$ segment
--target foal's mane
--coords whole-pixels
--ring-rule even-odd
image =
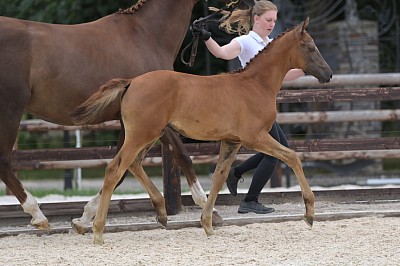
[[[296,26],[291,28],[286,30],[286,31],[281,33],[274,38],[268,45],[259,51],[247,64],[244,68],[241,68],[233,72],[234,73],[245,71],[248,67],[248,66],[252,64],[254,60],[262,54],[265,54],[269,52],[275,45],[276,41],[286,34],[287,33],[293,30]]]
[[[132,14],[136,11],[139,10],[139,9],[143,4],[147,2],[147,0],[139,0],[137,3],[130,7],[123,10],[124,9],[120,9],[114,14]]]

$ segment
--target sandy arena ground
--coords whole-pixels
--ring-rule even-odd
[[[101,246],[93,245],[93,234],[78,235],[72,231],[68,234],[57,234],[41,236],[23,235],[0,238],[0,265],[74,265],[90,266],[95,265],[164,265],[168,266],[183,265],[187,266],[230,265],[301,265],[377,265],[381,266],[392,265],[400,265],[400,217],[382,217],[378,216],[332,221],[318,221],[318,213],[327,213],[361,211],[373,212],[384,211],[400,211],[400,202],[385,204],[345,204],[327,203],[316,201],[316,210],[317,218],[311,230],[302,220],[277,223],[260,223],[241,226],[226,225],[215,229],[215,236],[207,237],[202,228],[187,228],[175,230],[157,229],[153,230],[104,234],[105,244]],[[267,215],[296,215],[304,213],[304,206],[299,198],[299,203],[274,205],[267,205],[275,208],[277,212]],[[192,208],[177,215],[168,217],[170,221],[185,220],[200,220],[200,209]],[[237,206],[217,206],[222,217],[247,217],[237,214]],[[109,219],[108,223],[142,222],[154,221],[154,215],[150,217],[128,217],[132,220]],[[14,204],[15,197],[5,196],[0,198],[0,204]],[[39,200],[39,202],[61,201],[60,196],[53,195]],[[247,214],[251,217],[260,217],[255,214]],[[67,223],[57,225],[65,226]]]
[[[400,265],[399,218],[388,218],[370,217],[336,221],[318,222],[310,230],[303,221],[295,221],[279,223],[264,223],[241,226],[224,226],[215,230],[215,235],[207,238],[202,228],[188,228],[176,230],[167,230],[159,229],[147,231],[112,233],[105,233],[105,244],[101,246],[92,245],[92,234],[82,235],[71,234],[42,236],[22,235],[0,239],[0,265],[222,265],[361,265]]]
[[[297,265],[380,265],[400,265],[400,217],[381,217],[377,215],[365,218],[358,218],[334,221],[318,221],[318,213],[329,213],[359,211],[379,212],[400,210],[400,202],[385,204],[344,204],[316,202],[317,219],[311,230],[302,220],[277,223],[260,223],[241,226],[226,225],[215,229],[215,236],[207,237],[203,229],[194,227],[175,230],[157,229],[153,230],[104,234],[105,244],[99,247],[92,243],[93,234],[78,235],[72,231],[68,234],[58,234],[41,236],[23,235],[0,238],[0,265],[115,265],[202,265]],[[276,212],[264,216],[299,214],[304,212],[303,204],[286,204],[268,205],[275,208]],[[182,213],[169,217],[169,221],[188,220],[200,220],[200,208],[185,208]],[[254,214],[237,215],[237,206],[217,206],[222,217],[261,217]],[[107,223],[154,222],[154,215],[146,217],[110,218]]]

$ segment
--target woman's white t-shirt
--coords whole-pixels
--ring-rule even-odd
[[[248,34],[237,37],[232,40],[234,40],[238,42],[241,47],[241,51],[238,57],[241,63],[242,68],[244,68],[249,61],[259,53],[259,51],[266,47],[266,45],[272,41],[273,40],[268,37],[266,42],[255,32],[251,30]]]

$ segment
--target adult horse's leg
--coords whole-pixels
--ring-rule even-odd
[[[178,133],[167,127],[165,130],[164,134],[160,137],[160,141],[165,145],[173,157],[175,161],[179,166],[182,170],[186,178],[191,191],[194,202],[198,205],[202,207],[206,204],[207,199],[206,195],[197,178],[193,168],[192,161],[186,151],[180,138]]]
[[[213,234],[212,221],[212,211],[214,207],[216,199],[228,176],[230,168],[241,145],[239,143],[235,143],[226,141],[221,142],[219,157],[217,165],[212,177],[212,183],[210,193],[208,197],[207,203],[205,207],[202,212],[201,223],[208,237]]]
[[[32,216],[31,222],[30,223],[37,228],[42,230],[50,227],[47,219],[39,208],[36,200],[23,186],[14,173],[11,166],[11,152],[17,136],[20,121],[22,117],[23,109],[17,107],[21,102],[16,103],[23,100],[17,96],[19,95],[13,95],[16,97],[7,97],[9,93],[2,93],[2,100],[10,104],[0,104],[0,177],[7,187],[16,197],[21,204],[24,211]]]
[[[189,156],[180,138],[178,133],[171,129],[172,128],[167,127],[163,135],[160,139],[162,143],[166,146],[171,153],[174,159],[178,165],[182,170],[187,180],[192,196],[194,203],[204,209],[207,202],[207,196],[198,180],[194,171],[192,161]],[[215,208],[213,211],[213,221],[214,225],[222,225],[223,219],[219,214]]]
[[[273,139],[271,135],[267,133],[260,135],[258,139],[253,139],[243,144],[252,149],[268,154],[277,158],[281,160],[291,167],[294,172],[301,189],[302,194],[305,205],[306,211],[304,218],[305,222],[311,227],[315,218],[314,203],[314,195],[305,177],[302,167],[301,161],[297,155],[294,151],[282,145],[274,139]]]
[[[98,209],[99,204],[102,191],[101,189],[93,198],[88,201],[84,208],[84,212],[83,212],[81,217],[80,218],[76,218],[71,221],[71,225],[75,232],[79,233],[80,234],[84,234],[86,231],[92,220],[95,216]]]

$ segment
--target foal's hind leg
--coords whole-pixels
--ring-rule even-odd
[[[102,191],[100,190],[94,197],[90,199],[88,203],[85,205],[84,210],[81,217],[80,218],[76,218],[71,221],[71,225],[75,232],[79,233],[80,234],[84,234],[87,230],[88,227],[95,216],[98,208]],[[118,140],[117,147],[117,152],[120,150],[124,142],[125,137],[124,126],[122,120],[121,122],[121,129]],[[125,172],[122,177],[117,184],[115,188],[116,188],[122,183],[125,178],[127,174],[127,172]]]
[[[157,215],[156,220],[165,227],[167,226],[167,214],[165,206],[165,200],[163,196],[153,183],[145,172],[142,166],[142,161],[145,155],[152,145],[149,145],[146,149],[142,150],[133,163],[130,165],[129,170],[139,181],[144,188],[145,188],[149,195],[153,206],[154,206]]]
[[[198,180],[194,171],[192,161],[187,153],[181,140],[178,133],[167,127],[164,134],[160,139],[162,143],[166,146],[171,153],[175,161],[179,166],[182,170],[187,180],[192,196],[194,202],[203,209],[206,205],[207,201],[207,196]],[[214,225],[222,225],[223,219],[215,209],[213,211],[213,221]]]
[[[311,227],[315,218],[314,203],[314,195],[305,177],[302,167],[301,161],[297,155],[294,151],[282,145],[274,139],[267,133],[264,134],[260,135],[258,139],[253,139],[250,141],[243,142],[243,144],[249,148],[268,154],[279,159],[283,161],[290,167],[291,167],[295,174],[298,182],[300,186],[304,202],[305,202],[306,214],[305,212],[304,218],[306,222]]]
[[[107,215],[112,194],[117,184],[126,170],[127,170],[129,166],[135,159],[142,148],[136,146],[131,143],[126,141],[124,145],[118,153],[114,158],[107,166],[105,172],[105,177],[99,204],[95,219],[93,224],[94,242],[96,244],[103,244],[103,233],[107,217]]]
[[[213,234],[212,221],[212,211],[214,207],[216,199],[228,176],[229,171],[231,166],[240,147],[240,143],[235,143],[224,141],[221,142],[219,157],[217,165],[215,170],[212,176],[212,181],[211,190],[205,207],[202,212],[201,223],[207,235],[209,236]]]

